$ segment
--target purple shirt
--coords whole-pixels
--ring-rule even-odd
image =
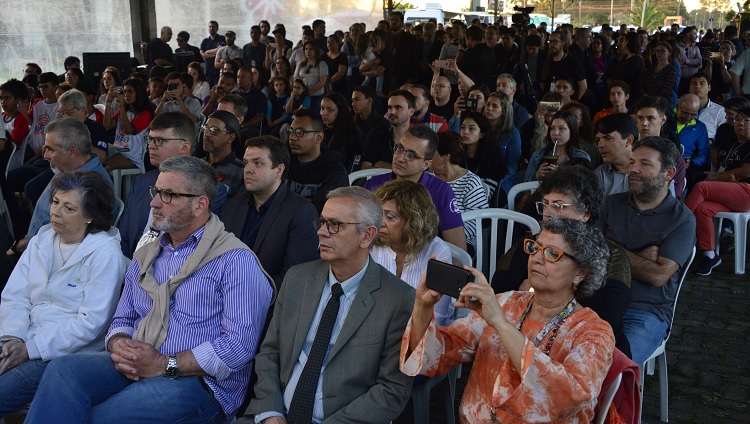
[[[159,351],[166,355],[188,350],[192,350],[198,364],[208,375],[203,378],[221,405],[227,417],[232,417],[243,402],[251,372],[251,365],[258,345],[272,297],[272,289],[257,260],[251,252],[237,248],[209,262],[181,283],[170,300],[170,316],[168,334]],[[121,333],[133,336],[142,320],[152,308],[153,302],[149,294],[138,285],[140,270],[138,262],[133,260],[127,270],[123,292],[106,338],[106,343],[113,335]],[[153,266],[155,280],[160,284],[177,274],[181,266],[194,251],[204,231],[202,227],[176,248],[171,247],[169,235],[165,234],[158,240],[162,249]]]
[[[455,195],[449,184],[426,172],[423,172],[419,180],[420,184],[427,188],[431,196],[439,217],[439,229],[441,232],[463,226],[464,225]],[[373,177],[364,184],[364,188],[374,191],[387,182],[396,179],[394,172]]]

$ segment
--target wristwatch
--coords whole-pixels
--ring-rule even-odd
[[[176,356],[170,355],[168,360],[168,364],[166,369],[164,372],[164,377],[172,379],[178,378],[179,374],[179,370],[177,366],[177,361]]]

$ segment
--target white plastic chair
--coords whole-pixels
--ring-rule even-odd
[[[369,169],[356,171],[349,174],[349,184],[353,185],[355,181],[359,179],[364,178],[368,180],[373,177],[379,175],[390,173],[392,169],[378,168],[371,168]]]
[[[122,199],[115,197],[115,207],[116,215],[114,219],[113,226],[117,226],[122,215],[123,214],[125,205]]]
[[[750,220],[750,211],[745,212],[719,212],[714,216],[715,242],[715,247],[716,253],[718,256],[720,244],[719,242],[723,219],[728,219],[732,221],[734,225],[735,249],[735,274],[745,274],[745,261],[747,240],[748,224]]]
[[[125,201],[123,193],[127,193],[132,184],[132,180],[134,177],[144,173],[143,169],[133,168],[131,169],[115,169],[110,171],[113,179],[114,191],[115,197]]]
[[[10,144],[11,146],[11,152],[8,158],[8,161],[5,167],[4,173],[7,180],[8,173],[11,168],[12,162],[14,158],[14,156],[18,148],[15,143],[9,140],[8,139],[6,144]]]
[[[672,318],[668,332],[664,340],[661,344],[651,355],[641,367],[641,384],[645,387],[645,374],[653,375],[655,362],[657,362],[659,370],[660,402],[660,420],[666,424],[668,421],[668,388],[667,361],[665,347],[671,333],[672,325],[677,302],[681,288],[688,270],[695,257],[696,249],[694,246],[691,255],[691,256],[682,268],[673,305]],[[643,402],[643,389],[641,392],[641,399]]]
[[[505,241],[502,253],[503,254],[509,250],[513,242],[513,231],[514,223],[517,222],[526,226],[535,234],[540,231],[540,225],[534,218],[524,214],[510,210],[497,208],[490,208],[467,211],[461,214],[464,222],[471,221],[475,221],[477,231],[476,260],[476,268],[485,273],[489,281],[495,273],[498,255],[498,223],[500,220],[507,221],[508,225],[506,230]],[[486,247],[484,234],[482,223],[483,219],[491,219],[491,225],[489,235],[489,267],[485,270],[484,258]]]
[[[612,403],[618,389],[622,381],[622,373],[620,373],[610,385],[605,393],[604,397],[601,404],[597,406],[597,411],[594,419],[591,424],[604,424],[608,411]]]
[[[531,181],[517,184],[513,186],[510,190],[508,194],[508,209],[515,212],[515,201],[517,196],[523,192],[529,191],[533,193],[540,185],[540,181]]]

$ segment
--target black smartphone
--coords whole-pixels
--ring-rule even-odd
[[[457,266],[432,259],[430,259],[428,263],[426,277],[426,286],[430,289],[454,298],[458,298],[463,287],[473,279],[473,275],[469,271]]]
[[[176,90],[178,86],[178,84],[176,83],[172,83],[167,86],[167,90],[170,91]]]
[[[467,111],[477,111],[478,107],[478,99],[474,98],[467,98],[465,101],[465,107]]]

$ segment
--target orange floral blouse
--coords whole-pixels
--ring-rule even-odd
[[[400,371],[412,376],[419,374],[428,376],[443,375],[459,364],[474,361],[460,406],[459,417],[461,423],[483,423],[491,419],[490,411],[494,406],[498,423],[589,423],[594,417],[598,394],[611,364],[615,341],[610,325],[589,308],[585,308],[568,316],[558,332],[548,357],[543,352],[552,331],[535,347],[532,340],[546,324],[526,318],[520,330],[526,338],[522,351],[521,370],[515,369],[496,331],[474,312],[446,327],[438,327],[433,319],[416,349],[407,358],[411,325],[411,319],[403,336],[400,358]],[[515,325],[535,294],[528,292],[506,292],[496,296],[506,318]]]

